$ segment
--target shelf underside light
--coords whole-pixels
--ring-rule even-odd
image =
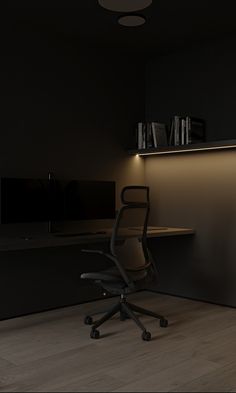
[[[228,145],[217,146],[207,147],[192,148],[173,150],[160,151],[150,152],[137,152],[137,155],[139,156],[143,156],[162,155],[172,154],[185,153],[202,151],[210,151],[219,150],[230,149],[234,149],[236,148],[236,144],[232,144],[231,146],[230,144]]]

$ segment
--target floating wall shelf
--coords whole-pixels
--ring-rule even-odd
[[[236,148],[236,139],[232,140],[226,140],[210,142],[206,142],[197,144],[193,144],[178,146],[169,146],[157,148],[153,148],[138,150],[128,150],[128,154],[133,155],[137,155],[145,157],[153,155],[157,155],[174,154],[194,152],[205,151],[219,150],[228,149],[232,149]]]

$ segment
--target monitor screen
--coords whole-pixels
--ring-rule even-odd
[[[76,180],[66,181],[42,179],[2,178],[1,178],[1,224],[16,223],[39,222],[67,220],[86,220],[109,219],[115,218],[115,182],[109,181],[82,181]]]
[[[11,178],[1,178],[1,223],[4,224],[12,223],[35,222],[47,221],[49,218],[48,187],[48,180],[44,179],[33,179]]]
[[[59,220],[86,220],[109,219],[114,219],[116,214],[115,197],[115,182],[109,181],[78,181],[80,180],[63,181],[55,180],[51,186],[52,192],[49,194],[52,196],[51,203],[52,206],[51,211],[54,217]]]

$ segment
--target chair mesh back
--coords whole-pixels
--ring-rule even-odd
[[[144,186],[130,186],[124,188],[121,193],[121,200],[123,204],[127,204],[142,203],[149,204],[149,188]]]
[[[146,235],[149,212],[149,191],[148,187],[133,186],[124,188],[121,195],[121,198],[123,205],[119,211],[116,220],[111,241],[111,253],[116,256],[126,271],[131,272],[136,272],[136,280],[144,278],[147,273],[147,270],[150,265],[148,252],[146,242]],[[138,230],[140,237],[135,236]]]

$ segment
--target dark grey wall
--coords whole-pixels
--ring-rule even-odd
[[[46,176],[49,170],[53,171],[57,177],[71,177],[85,179],[117,180],[119,189],[124,183],[143,181],[143,172],[133,164],[134,160],[126,155],[125,150],[137,119],[142,118],[144,110],[144,65],[125,53],[117,53],[112,50],[104,52],[93,49],[70,45],[66,42],[28,32],[11,37],[2,49],[0,67],[1,89],[1,121],[0,170],[1,175],[14,176]]]
[[[87,48],[52,37],[43,36],[34,31],[18,32],[6,37],[0,53],[1,111],[0,176],[25,177],[46,177],[49,170],[59,178],[67,178],[99,180],[113,180],[117,182],[117,199],[123,185],[144,183],[144,169],[142,160],[127,156],[125,150],[137,119],[144,117],[144,69],[140,61],[122,52],[116,54],[112,49],[102,52],[91,48]],[[91,286],[82,286],[79,277],[81,271],[102,268],[102,264],[95,260],[90,264],[76,247],[65,247],[62,251],[54,249],[28,252],[1,253],[0,296],[5,301],[0,307],[0,318],[12,316],[87,300],[97,296],[97,291],[91,292]],[[22,226],[0,226],[1,234],[22,234]],[[27,226],[24,232],[47,230],[46,226]]]
[[[165,56],[154,58],[148,63],[147,70],[147,110],[146,115],[149,120],[158,119],[169,124],[171,117],[175,115],[189,115],[202,118],[206,120],[207,128],[207,140],[236,139],[235,116],[236,92],[236,80],[235,76],[236,60],[236,39],[232,38],[227,40],[214,42],[191,48],[189,50],[181,51]]]
[[[232,151],[191,153],[159,157],[150,157],[145,160],[146,183],[151,186],[152,223],[167,226],[193,227],[197,234],[192,238],[152,240],[150,245],[158,264],[160,276],[159,289],[164,292],[199,299],[236,306],[236,266],[235,262],[236,248],[236,211],[235,207],[236,193],[236,152]],[[151,62],[147,69],[147,117],[165,121],[171,114],[187,113],[206,118],[209,133],[217,139],[221,135],[232,137],[235,131],[235,104],[236,78],[234,70],[236,65],[236,52],[229,42],[211,45],[213,46],[164,57]]]

